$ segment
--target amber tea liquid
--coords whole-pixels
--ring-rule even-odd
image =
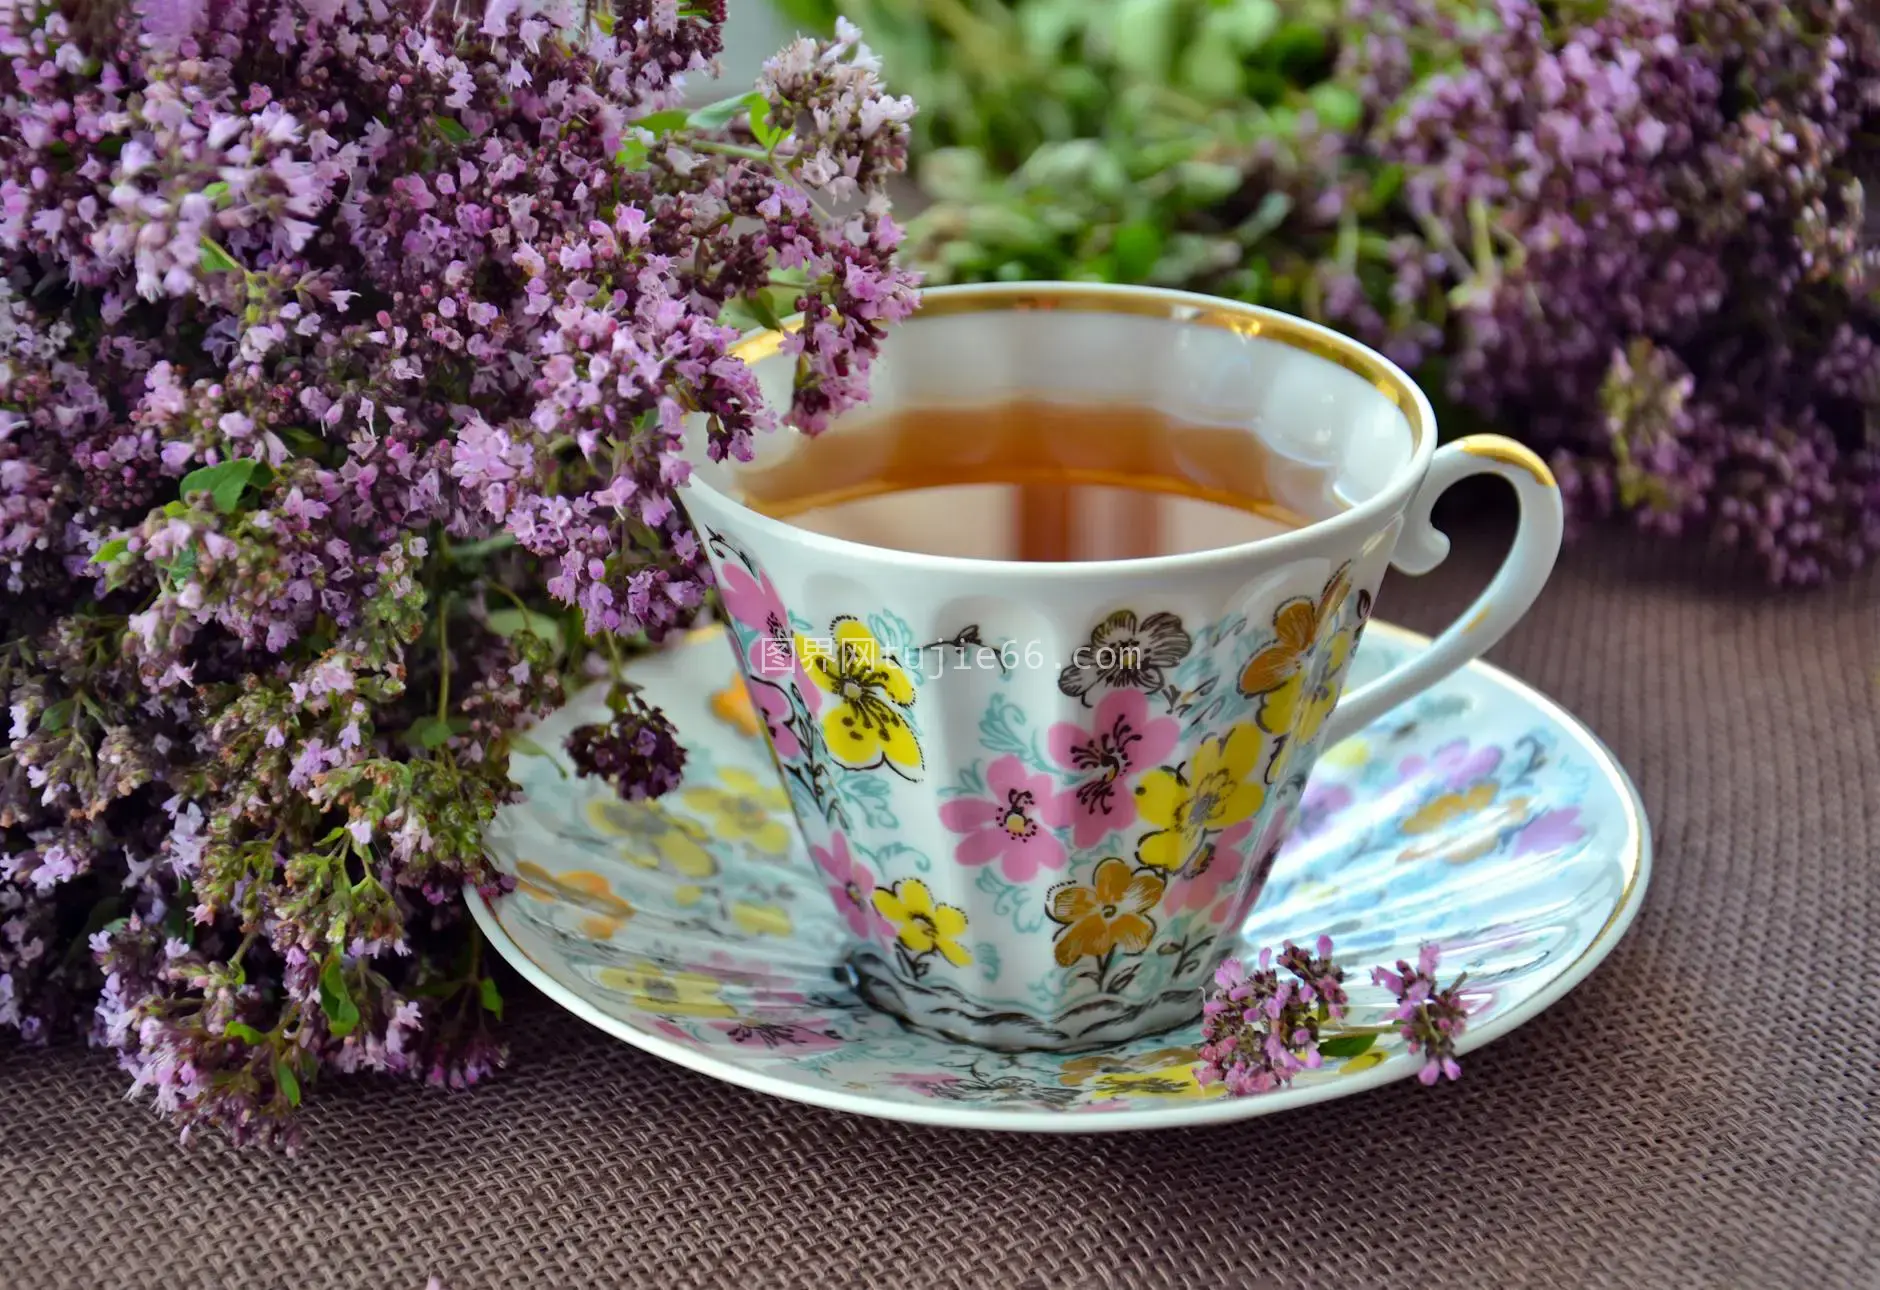
[[[939,555],[1000,560],[1061,562],[1141,558],[1231,546],[1289,531],[1325,516],[1299,513],[1274,500],[1273,463],[1268,449],[1247,429],[1184,423],[1146,407],[1015,401],[978,407],[919,408],[857,415],[813,440],[798,438],[785,460],[740,473],[740,499],[755,509],[806,529],[865,544]]]

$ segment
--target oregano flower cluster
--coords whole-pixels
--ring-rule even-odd
[[[753,436],[787,423],[812,433],[865,394],[870,355],[914,300],[881,184],[903,165],[912,102],[887,95],[857,32],[791,45],[768,64],[754,90],[695,113],[681,107],[683,77],[713,69],[724,0],[491,0],[456,6],[409,0],[0,0],[0,707],[0,1026],[37,1041],[80,1025],[186,1126],[219,1125],[240,1139],[293,1137],[291,1111],[322,1074],[375,1069],[463,1086],[497,1063],[500,999],[458,895],[462,883],[492,883],[480,837],[511,788],[506,762],[527,723],[561,699],[563,675],[604,674],[612,657],[688,623],[704,603],[710,573],[675,502],[683,427],[702,423],[713,455],[748,455]],[[615,724],[582,732],[579,753],[627,792],[658,792],[681,757],[661,716],[618,686]],[[744,326],[801,309],[793,404],[772,408],[729,346]]]
[[[954,128],[979,154],[933,153],[922,172],[941,202],[923,218],[915,244],[937,280],[1048,277],[1145,282],[1220,294],[1312,316],[1373,343],[1418,375],[1451,433],[1482,427],[1518,437],[1550,458],[1579,520],[1624,516],[1654,537],[1688,536],[1743,554],[1771,583],[1809,585],[1846,574],[1880,556],[1880,51],[1880,29],[1871,0],[1359,0],[1270,6],[1243,31],[1221,5],[1183,4],[1091,6],[1070,40],[1061,21],[1010,22],[1004,77],[1018,86],[1097,83],[1076,99],[1074,134],[1050,136],[1009,175],[978,178],[1001,147],[976,140],[970,114]],[[895,54],[935,62],[934,85],[982,74],[951,65],[959,48],[921,27]],[[911,5],[939,30],[954,20],[937,5]],[[1031,129],[1053,131],[1066,113],[1037,111]],[[1117,68],[1091,62],[1088,47],[1116,51]]]

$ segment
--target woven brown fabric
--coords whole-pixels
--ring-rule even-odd
[[[1639,783],[1657,836],[1656,874],[1638,922],[1604,967],[1545,1016],[1470,1058],[1462,1082],[1432,1092],[1411,1084],[1217,1130],[1063,1139],[979,1135],[879,1123],[767,1099],[673,1068],[587,1028],[515,984],[512,1071],[467,1096],[367,1081],[323,1089],[311,1109],[307,1150],[292,1162],[204,1142],[182,1151],[101,1057],[74,1046],[43,1053],[0,1046],[0,1283],[12,1290],[63,1287],[421,1286],[435,1272],[451,1287],[960,1287],[1367,1286],[1880,1287],[1880,579],[1802,595],[1764,593],[1742,572],[1609,536],[1574,548],[1546,598],[1495,658],[1558,698],[1605,738]],[[1380,613],[1426,630],[1450,618],[1487,573],[1495,536],[1470,533],[1438,574],[1388,587]]]

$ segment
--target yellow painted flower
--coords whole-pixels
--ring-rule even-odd
[[[748,687],[742,677],[734,677],[730,684],[710,695],[710,709],[714,716],[748,737],[755,737],[763,733],[763,724],[757,712]]]
[[[1316,602],[1303,596],[1288,600],[1275,611],[1272,622],[1276,640],[1253,655],[1242,672],[1237,686],[1243,695],[1263,696],[1256,718],[1263,731],[1275,736],[1293,733],[1311,708],[1308,702],[1313,686],[1313,656],[1322,641],[1329,641],[1341,607],[1351,588],[1348,565],[1341,566],[1327,583]],[[1311,738],[1309,734],[1300,734],[1301,741]]]
[[[1373,1049],[1350,1058],[1342,1063],[1338,1069],[1341,1075],[1357,1074],[1374,1067],[1387,1060],[1389,1053]]]
[[[1221,1090],[1201,1083],[1198,1073],[1198,1063],[1190,1062],[1142,1072],[1106,1074],[1098,1077],[1091,1086],[1094,1092],[1104,1097],[1151,1098],[1174,1100],[1195,1100],[1218,1096]]]
[[[1164,1067],[1194,1063],[1198,1058],[1198,1050],[1191,1046],[1174,1046],[1155,1050],[1132,1057],[1120,1057],[1108,1052],[1097,1052],[1064,1060],[1058,1069],[1061,1084],[1071,1087],[1081,1086],[1097,1076],[1158,1070]]]
[[[1138,817],[1158,830],[1144,837],[1138,847],[1137,860],[1158,869],[1177,870],[1199,853],[1211,832],[1221,831],[1252,818],[1265,803],[1266,789],[1260,769],[1267,759],[1268,742],[1256,726],[1243,723],[1232,728],[1223,738],[1203,742],[1182,774],[1162,767],[1147,773],[1135,791]]]
[[[741,901],[733,901],[730,907],[731,918],[738,927],[749,935],[768,935],[786,938],[792,934],[793,924],[787,913],[781,906]]]
[[[774,856],[788,852],[791,833],[786,817],[789,807],[788,797],[775,783],[763,784],[755,774],[742,768],[731,767],[722,770],[719,777],[724,787],[688,787],[681,791],[681,798],[687,806],[710,819],[717,836],[730,841],[748,841],[760,851]]]
[[[1462,791],[1445,793],[1425,804],[1404,821],[1399,830],[1409,836],[1428,839],[1405,849],[1399,856],[1400,862],[1439,858],[1451,864],[1467,863],[1493,851],[1504,834],[1525,821],[1532,808],[1528,798],[1519,797],[1497,804],[1498,785],[1491,781],[1481,781]]]
[[[833,759],[850,769],[866,769],[885,764],[908,779],[919,779],[924,759],[905,711],[914,703],[915,691],[908,675],[860,621],[844,617],[833,622],[830,639],[813,641],[799,635],[794,644],[812,683],[838,700],[820,719],[824,739]]]
[[[1351,737],[1327,749],[1320,758],[1320,764],[1343,770],[1355,770],[1363,767],[1369,760],[1370,748],[1366,740],[1360,737]]]
[[[1164,895],[1165,883],[1159,875],[1132,871],[1128,863],[1117,857],[1107,857],[1098,864],[1090,884],[1065,883],[1052,888],[1047,897],[1045,914],[1062,927],[1053,952],[1060,966],[1069,967],[1086,957],[1099,958],[1118,948],[1139,955],[1152,940],[1156,924],[1146,915]]]
[[[718,866],[706,848],[710,836],[696,822],[671,815],[654,802],[628,802],[610,794],[592,798],[587,805],[587,820],[598,831],[617,840],[620,856],[639,867],[652,869],[664,866],[684,876],[698,878],[715,875]]]
[[[637,912],[630,903],[614,894],[608,880],[602,875],[591,871],[575,870],[554,874],[534,862],[524,861],[517,865],[518,889],[530,898],[547,903],[572,903],[593,912],[582,919],[580,927],[584,934],[597,939],[609,939]]]
[[[971,963],[971,954],[960,941],[967,929],[967,918],[961,910],[949,905],[936,905],[926,885],[920,879],[907,879],[894,884],[893,888],[877,887],[872,898],[875,909],[895,928],[900,944],[916,956],[937,952],[955,967]]]
[[[721,998],[721,984],[717,979],[700,973],[665,970],[651,963],[642,963],[636,967],[603,967],[597,975],[601,984],[629,995],[634,1005],[642,1010],[665,1016],[725,1017],[734,1015],[734,1009]]]
[[[1313,666],[1301,696],[1299,714],[1289,745],[1309,745],[1319,732],[1338,701],[1352,652],[1353,636],[1349,629],[1341,629],[1333,634],[1322,655]]]

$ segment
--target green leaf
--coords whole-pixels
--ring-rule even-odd
[[[408,727],[406,733],[407,739],[427,750],[434,750],[447,742],[452,734],[451,722],[445,719],[433,715],[420,718]]]
[[[506,639],[521,634],[528,634],[559,644],[561,640],[561,625],[559,619],[541,612],[511,607],[492,611],[487,616],[486,624],[489,630]]]
[[[204,237],[200,244],[200,266],[206,272],[214,273],[227,272],[245,272],[242,267],[225,249],[208,237]]]
[[[91,558],[90,562],[103,565],[113,562],[129,550],[128,540],[124,538],[114,538],[101,545]]]
[[[1166,78],[1174,40],[1175,14],[1171,0],[1116,0],[1111,34],[1113,45],[1112,55],[1123,74],[1146,81],[1159,82]]]
[[[497,986],[493,978],[485,977],[480,982],[480,996],[482,1007],[491,1013],[500,1021],[503,1014],[503,1001]]]
[[[1322,1040],[1318,1046],[1320,1052],[1324,1057],[1341,1059],[1358,1056],[1369,1050],[1374,1044],[1377,1038],[1376,1034],[1354,1034]]]
[[[1312,107],[1322,126],[1343,133],[1353,131],[1362,119],[1363,105],[1358,96],[1347,87],[1331,82],[1322,82],[1312,87],[1308,94]]]
[[[513,534],[505,531],[487,538],[451,546],[449,554],[455,560],[475,559],[506,550],[516,545],[516,540]]]
[[[772,149],[790,133],[789,128],[771,124],[772,104],[766,99],[750,107],[748,123],[750,130],[759,145],[768,150]]]
[[[762,329],[764,325],[743,299],[735,298],[726,303],[717,320],[720,326],[731,328],[741,333]]]
[[[746,303],[755,318],[765,327],[774,331],[781,331],[784,325],[764,291],[760,291],[746,298]]]
[[[204,187],[201,194],[215,204],[220,204],[230,191],[230,185],[225,181],[216,181]]]
[[[461,145],[472,140],[473,136],[467,128],[454,118],[442,115],[433,117],[432,123],[442,137],[448,142],[454,145]]]
[[[75,709],[75,701],[69,698],[48,706],[39,715],[39,728],[48,733],[60,731],[66,727]]]
[[[1317,79],[1313,74],[1325,63],[1327,52],[1327,35],[1316,22],[1300,19],[1286,23],[1273,37],[1263,52],[1284,71],[1295,78],[1295,83]]]
[[[688,116],[688,123],[695,128],[705,130],[723,129],[740,116],[746,114],[767,101],[760,92],[754,90],[743,94],[718,101],[695,110]]]
[[[253,1027],[243,1022],[233,1021],[226,1025],[224,1031],[226,1036],[254,1046],[261,1046],[267,1042],[266,1037]]]
[[[1243,79],[1241,59],[1234,49],[1222,39],[1203,39],[1194,42],[1183,54],[1178,75],[1181,86],[1203,101],[1210,103],[1225,103],[1240,97]]]
[[[318,460],[323,458],[328,446],[327,441],[310,431],[297,427],[289,427],[279,431],[280,436],[297,456],[312,458]]]
[[[297,1106],[301,1103],[301,1091],[298,1079],[291,1067],[284,1059],[277,1059],[274,1070],[278,1085],[288,1098],[290,1105]]]
[[[1112,249],[1114,280],[1126,283],[1145,282],[1161,256],[1164,238],[1161,229],[1151,220],[1135,220],[1120,226],[1115,232]]]
[[[512,749],[525,755],[546,758],[552,757],[551,751],[529,736],[518,733],[510,735],[509,743]]]
[[[633,126],[650,131],[657,136],[671,133],[685,128],[689,119],[688,114],[682,109],[668,109],[648,115],[633,122]]]
[[[261,463],[253,458],[238,458],[193,471],[183,478],[180,491],[185,498],[199,492],[209,493],[216,509],[223,514],[232,513],[238,504],[242,492]]]
[[[1277,191],[1268,191],[1255,211],[1235,231],[1237,239],[1244,245],[1253,245],[1280,227],[1292,210],[1292,200],[1287,194]]]
[[[323,965],[319,981],[322,1008],[327,1017],[330,1032],[337,1038],[345,1038],[355,1029],[360,1019],[360,1013],[346,986],[341,958],[337,952],[331,952]]]
[[[1402,188],[1405,178],[1404,166],[1393,164],[1383,168],[1374,179],[1369,194],[1370,201],[1376,207],[1381,207],[1393,200]]]
[[[1239,0],[1215,10],[1205,24],[1208,35],[1217,33],[1229,42],[1236,51],[1242,54],[1250,53],[1260,48],[1276,32],[1282,17],[1279,4],[1274,0]]]
[[[646,169],[649,163],[649,150],[646,144],[637,139],[629,138],[624,141],[615,158],[616,164],[623,170],[630,172],[638,172]]]

